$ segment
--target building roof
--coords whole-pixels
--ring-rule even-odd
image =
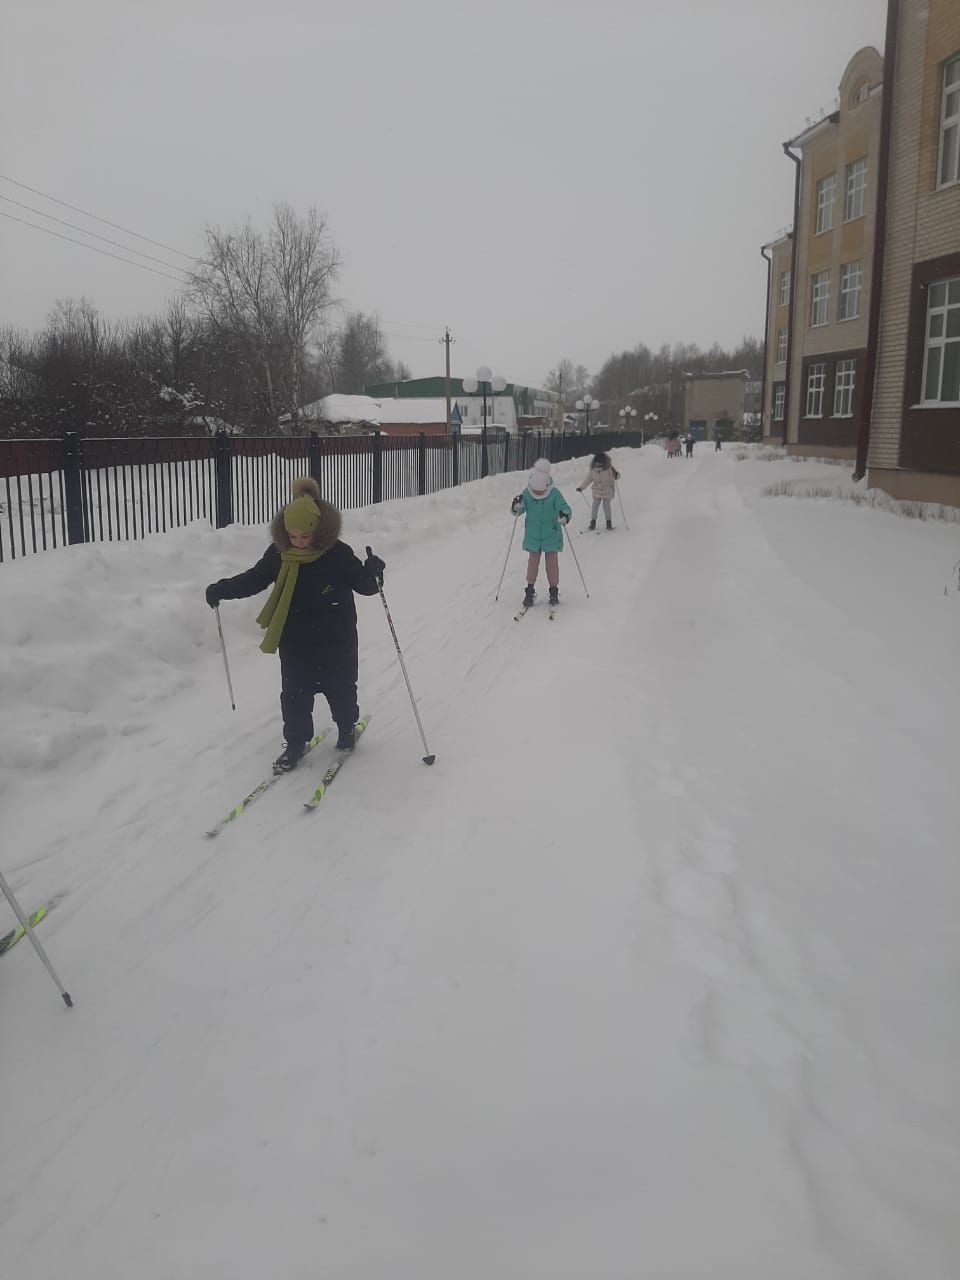
[[[444,399],[405,398],[401,399],[380,399],[364,395],[332,394],[302,408],[303,417],[337,423],[409,424],[446,423],[446,403]]]

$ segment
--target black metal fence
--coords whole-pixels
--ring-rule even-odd
[[[0,562],[66,544],[135,539],[204,519],[217,526],[266,523],[289,497],[292,479],[307,472],[316,478],[323,495],[342,509],[430,493],[491,475],[529,469],[541,455],[555,462],[615,447],[639,447],[644,441],[640,433],[549,434],[445,436],[426,435],[396,436],[378,432],[361,436],[241,437],[224,434],[201,438],[88,439],[69,432],[61,439],[0,441]]]

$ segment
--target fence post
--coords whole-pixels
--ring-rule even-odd
[[[230,437],[226,431],[220,430],[215,435],[216,514],[216,528],[223,528],[233,523],[233,505]]]
[[[316,430],[310,430],[308,440],[308,470],[311,477],[320,485],[321,481],[321,456],[320,439]]]
[[[452,435],[450,440],[452,461],[452,486],[458,486],[460,482],[460,434],[459,430]]]
[[[423,497],[426,493],[426,462],[425,433],[421,431],[418,438],[418,495]]]
[[[375,430],[373,438],[372,475],[373,502],[378,503],[383,501],[383,464],[381,431]]]
[[[511,470],[510,465],[509,453],[510,445],[510,435],[507,431],[504,437],[504,455],[503,473],[506,474]]]
[[[485,422],[481,429],[481,478],[486,478],[489,473],[487,435]]]
[[[62,462],[66,508],[67,529],[68,543],[73,544],[86,542],[83,493],[83,449],[82,438],[77,431],[68,431],[63,434]]]

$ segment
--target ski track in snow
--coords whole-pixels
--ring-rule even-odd
[[[72,549],[0,568],[17,608],[0,627],[0,673],[23,684],[0,744],[5,870],[28,910],[56,892],[64,895],[41,935],[78,1006],[62,1017],[47,977],[24,942],[0,962],[7,1031],[0,1043],[6,1160],[0,1176],[0,1271],[36,1278],[329,1277],[728,1277],[732,1280],[949,1280],[960,1267],[958,1059],[955,818],[957,600],[941,596],[956,534],[876,512],[756,496],[787,464],[736,463],[728,454],[670,462],[652,449],[617,454],[630,530],[572,539],[591,593],[587,601],[569,550],[561,556],[561,610],[550,625],[544,598],[515,626],[525,561],[518,532],[499,602],[493,602],[518,476],[345,515],[344,537],[360,554],[368,541],[387,562],[386,591],[436,765],[428,770],[379,599],[360,600],[361,708],[373,721],[315,814],[301,810],[333,751],[328,740],[212,841],[202,833],[265,776],[279,744],[279,662],[259,653],[252,600],[222,607],[239,710],[232,712],[202,584],[254,562],[264,531],[192,529],[132,547]],[[553,469],[569,501],[585,464]]]

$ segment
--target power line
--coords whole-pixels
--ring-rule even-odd
[[[43,217],[97,239],[166,267],[175,272],[185,270],[151,255],[67,221],[1,194],[0,199],[37,215]]]
[[[181,286],[186,284],[185,280],[110,252],[44,227],[38,226],[28,221],[0,210],[0,216],[27,226],[47,234],[81,246],[98,253],[160,276],[173,280]]]
[[[91,213],[5,175],[0,173],[0,180],[8,182],[54,203],[70,209],[87,217],[130,235],[187,259],[193,263],[197,260],[194,255],[190,255],[163,243],[142,235],[114,222]]]

